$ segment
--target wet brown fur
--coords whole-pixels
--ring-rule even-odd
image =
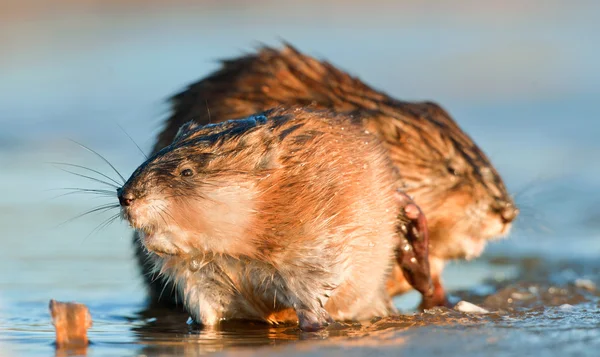
[[[123,207],[124,215],[135,228],[142,232],[141,241],[148,251],[153,269],[175,285],[188,311],[198,322],[211,325],[223,319],[249,319],[277,323],[297,317],[305,330],[316,328],[331,320],[362,320],[385,315],[393,311],[385,286],[399,238],[396,223],[400,210],[395,199],[397,179],[387,155],[377,139],[363,128],[359,119],[328,112],[295,108],[273,110],[253,118],[200,127],[192,123],[182,127],[172,144],[161,150],[136,170],[120,191],[121,200],[130,199]],[[185,169],[193,170],[193,176],[181,177]],[[289,308],[295,309],[296,316],[289,316]]]
[[[431,243],[430,252],[433,278],[441,290],[439,279],[445,260],[479,256],[485,240],[506,234],[512,221],[518,212],[499,175],[484,153],[459,127],[444,109],[432,102],[408,102],[396,100],[329,64],[305,55],[287,44],[282,50],[263,48],[256,53],[223,62],[221,69],[189,87],[172,98],[173,111],[157,141],[155,151],[167,145],[175,135],[180,125],[190,120],[204,124],[243,117],[278,105],[303,105],[321,108],[330,108],[339,112],[358,113],[364,118],[364,126],[380,138],[401,177],[398,185],[411,195],[427,216]],[[397,266],[388,284],[388,290],[393,296],[411,289]],[[163,281],[148,282],[154,299],[163,288]],[[444,297],[442,290],[435,294]],[[444,303],[443,299],[434,304]]]

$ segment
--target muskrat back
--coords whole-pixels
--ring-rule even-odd
[[[196,321],[210,326],[224,319],[247,319],[275,322],[290,320],[277,315],[293,308],[303,329],[316,329],[332,320],[361,320],[386,315],[393,310],[385,288],[398,238],[396,220],[400,212],[394,198],[396,179],[389,160],[379,141],[365,131],[358,119],[328,112],[296,108],[272,110],[246,119],[203,126],[193,123],[184,124],[171,144],[156,153],[137,169],[118,192],[124,216],[140,234],[141,243],[148,251],[153,270],[163,275],[178,288],[186,307]]]

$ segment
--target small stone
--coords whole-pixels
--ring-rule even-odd
[[[466,313],[486,314],[490,312],[489,311],[483,308],[469,302],[465,301],[459,301],[454,308],[455,310]]]
[[[573,309],[573,306],[569,304],[564,304],[559,306],[559,309],[564,310],[569,310]]]

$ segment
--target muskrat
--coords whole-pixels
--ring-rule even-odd
[[[398,224],[404,203],[396,191],[397,180],[390,160],[380,142],[363,128],[361,119],[323,110],[287,109],[278,108],[245,119],[201,126],[194,121],[182,126],[171,144],[158,151],[137,169],[118,192],[123,215],[140,234],[141,243],[148,252],[153,269],[175,285],[192,319],[204,325],[213,325],[223,320],[235,319],[256,320],[275,323],[298,319],[302,330],[315,330],[334,320],[361,320],[387,315],[394,310],[385,286],[401,233]],[[296,316],[286,314],[292,308]]]
[[[244,117],[280,105],[307,105],[319,108],[328,108],[345,113],[360,113],[365,128],[378,136],[401,175],[398,185],[412,197],[425,214],[429,223],[431,272],[435,287],[435,297],[422,303],[422,307],[447,304],[441,281],[441,274],[446,261],[452,259],[469,259],[480,255],[487,240],[507,234],[518,211],[499,174],[483,152],[460,128],[444,109],[432,102],[409,102],[397,100],[380,91],[374,89],[327,62],[317,60],[301,53],[287,44],[283,49],[262,48],[256,53],[224,61],[219,70],[187,88],[172,98],[172,112],[154,147],[154,153],[170,143],[182,123],[192,120],[202,124]],[[137,256],[146,278],[152,298],[156,300],[165,289],[164,282],[150,274],[150,265],[144,265],[144,253],[138,248]],[[403,277],[400,267],[395,267],[387,289],[392,296],[412,289]],[[175,300],[173,295],[161,298],[167,302]]]

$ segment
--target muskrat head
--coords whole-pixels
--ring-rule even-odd
[[[241,158],[232,160],[231,155],[240,154],[235,148],[241,141],[236,139],[223,140],[223,135],[216,131],[230,128],[225,124],[197,128],[196,124],[185,124],[172,144],[159,151],[136,169],[132,175],[118,191],[118,197],[122,210],[122,214],[132,227],[139,231],[142,243],[148,250],[159,255],[192,255],[210,251],[216,253],[247,254],[244,250],[249,244],[236,244],[238,238],[243,236],[242,232],[247,228],[253,211],[252,198],[254,194],[250,170],[246,168],[248,161]],[[225,148],[226,143],[234,146]]]
[[[400,171],[405,191],[411,195],[424,212],[428,221],[431,245],[430,254],[446,259],[463,258],[472,258],[480,255],[487,240],[507,235],[513,221],[518,216],[518,211],[500,176],[487,157],[478,147],[457,125],[442,108],[432,103],[415,104],[414,117],[391,120],[387,117],[377,121],[373,129],[379,131],[387,145],[390,154]]]

